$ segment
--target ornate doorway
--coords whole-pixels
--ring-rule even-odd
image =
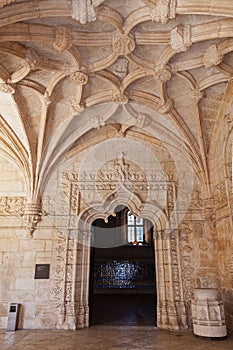
[[[153,237],[153,228],[151,223],[147,220],[142,219],[137,221],[127,208],[118,207],[114,216],[110,216],[106,224],[103,219],[98,219],[93,222],[92,239],[92,247],[91,257],[89,302],[90,306],[90,325],[102,324],[109,325],[128,325],[137,326],[156,325],[155,265]],[[100,246],[107,245],[119,245],[119,246],[104,248]]]
[[[64,303],[61,308],[61,321],[58,327],[72,329],[89,327],[90,311],[89,298],[91,261],[90,257],[93,246],[92,235],[93,221],[102,219],[106,222],[116,215],[118,206],[128,208],[131,214],[140,221],[141,219],[148,220],[154,228],[153,238],[154,248],[154,263],[156,274],[156,290],[157,302],[156,311],[157,327],[168,329],[186,329],[188,325],[188,305],[183,288],[185,273],[182,263],[182,233],[178,226],[176,206],[176,184],[174,180],[149,169],[144,170],[132,160],[127,160],[122,154],[118,158],[93,165],[93,160],[89,159],[84,163],[91,167],[83,171],[79,166],[79,174],[63,172],[63,186],[70,208],[69,232],[68,236],[64,293]],[[132,235],[133,227],[137,226],[136,221],[132,223],[129,235],[124,232],[123,236],[113,234],[115,241],[105,242],[107,246],[112,248],[129,243],[128,236]],[[94,241],[95,248],[100,244],[100,248],[105,248],[100,240]],[[135,238],[140,245],[140,236]],[[99,170],[95,170],[98,164]]]

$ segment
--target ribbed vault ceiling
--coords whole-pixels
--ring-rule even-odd
[[[189,155],[203,182],[209,183],[209,153],[213,152],[220,122],[231,109],[233,61],[233,6],[231,0],[215,1],[156,0],[132,1],[97,0],[93,1],[78,0],[68,1],[40,0],[36,1],[0,0],[0,152],[18,164],[27,179],[31,201],[37,201],[38,194],[50,171],[65,154],[81,142],[88,147],[85,137],[97,129],[98,140],[105,139],[111,128],[115,136],[124,137],[133,132],[160,140],[168,147],[174,147]]]

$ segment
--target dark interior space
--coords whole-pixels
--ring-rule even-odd
[[[93,299],[92,312],[92,318],[91,325],[111,325],[144,326],[150,326],[155,325],[155,299],[153,294],[129,294],[131,293],[124,294],[95,294]]]
[[[112,216],[107,224],[101,219],[96,220],[93,224],[93,243],[98,242],[98,247],[93,247],[91,252],[90,291],[89,295],[90,311],[90,325],[113,325],[136,326],[156,326],[156,310],[155,274],[154,251],[152,229],[150,229],[151,239],[147,242],[127,242],[127,220],[125,220],[127,209],[124,208],[117,211],[115,218]],[[124,245],[101,248],[99,243],[104,241],[104,236],[108,235],[109,230],[112,237],[110,239],[116,242],[124,242]]]

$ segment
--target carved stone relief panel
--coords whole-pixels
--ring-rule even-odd
[[[193,250],[192,243],[193,239],[192,232],[188,224],[189,223],[182,223],[180,227],[179,236],[180,234],[180,247],[181,265],[181,269],[183,289],[183,293],[184,301],[186,309],[188,324],[190,328],[192,324],[191,315],[191,302],[193,298],[193,289],[195,286],[194,262]]]
[[[67,252],[67,235],[65,231],[63,232],[58,232],[54,244],[55,247],[53,259],[54,263],[53,268],[54,282],[54,286],[51,293],[51,301],[55,302],[55,306],[57,310],[58,315],[57,328],[62,328],[64,323],[66,310],[65,309],[65,289],[64,291],[65,285],[66,276]]]
[[[0,197],[0,216],[22,216],[24,212],[26,204],[26,198],[24,197]]]
[[[116,161],[108,162],[96,172],[89,172],[83,171],[79,173],[74,173],[63,171],[62,176],[62,188],[73,215],[77,215],[90,206],[97,205],[101,205],[103,211],[107,211],[111,203],[116,197],[124,197],[124,200],[128,200],[129,206],[133,199],[138,202],[138,214],[142,212],[140,208],[147,203],[162,207],[168,218],[175,209],[176,189],[175,182],[165,178],[155,172],[146,173],[132,163],[119,159],[114,160]]]

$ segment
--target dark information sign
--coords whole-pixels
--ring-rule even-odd
[[[35,279],[49,279],[50,265],[51,264],[36,264],[35,267]]]

